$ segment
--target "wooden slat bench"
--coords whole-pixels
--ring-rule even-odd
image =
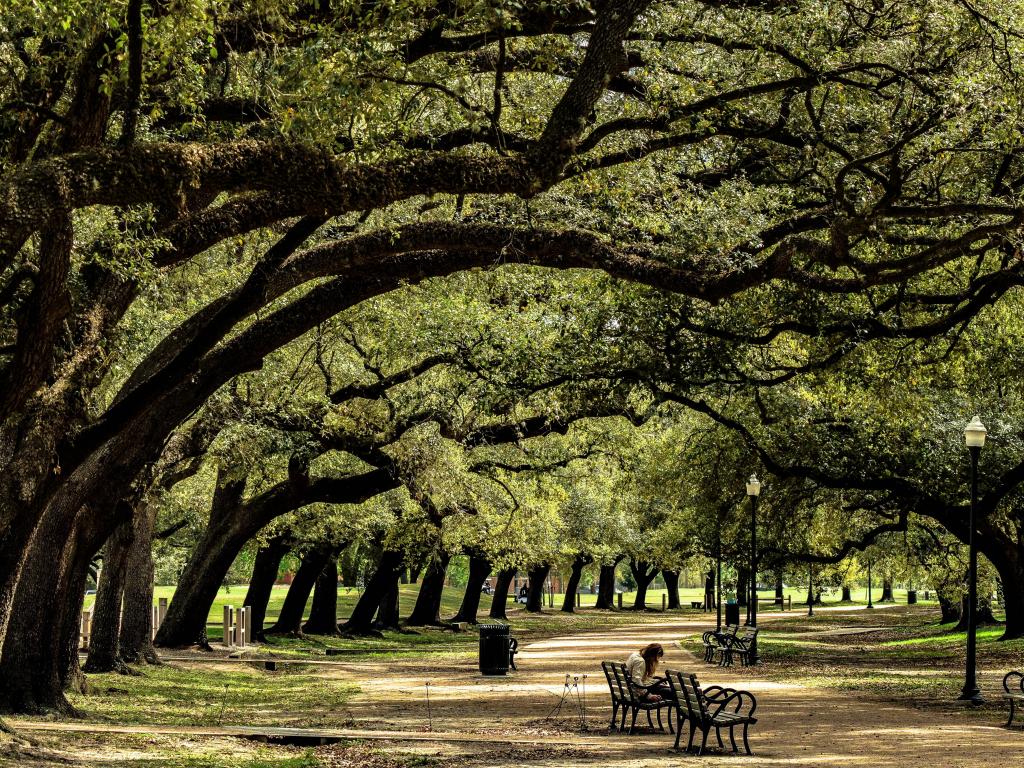
[[[703,636],[704,652],[704,660],[708,663],[712,663],[717,652],[728,645],[735,636],[739,628],[739,625],[727,625],[724,630],[711,630],[704,632]]]
[[[758,721],[754,716],[757,705],[755,697],[746,691],[714,687],[703,691],[695,675],[685,675],[681,672],[668,670],[667,675],[678,706],[677,729],[675,748],[679,749],[684,714],[689,726],[689,738],[686,750],[691,751],[697,730],[701,730],[702,738],[697,755],[703,755],[710,729],[714,728],[719,747],[724,748],[721,733],[722,729],[728,728],[732,752],[738,752],[734,729],[741,726],[744,747],[747,754],[752,754],[748,739],[748,728]]]

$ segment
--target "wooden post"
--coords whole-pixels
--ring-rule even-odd
[[[233,617],[234,611],[233,607],[225,605],[223,608],[223,644],[229,647],[233,646]]]
[[[238,612],[238,619],[236,627],[236,645],[241,648],[246,648],[248,637],[248,628],[249,608],[244,606]]]
[[[618,609],[622,610],[622,593],[620,592],[618,593],[617,594],[617,605]]]
[[[576,606],[577,608],[581,607],[581,595],[579,591],[577,590],[575,594],[575,600]]]
[[[662,612],[665,612],[667,608],[667,596],[666,594],[662,594]]]
[[[151,605],[151,640],[155,640],[159,623],[159,610],[157,605]]]
[[[164,597],[160,597],[158,601],[158,626],[161,625],[166,616],[168,608],[168,598]]]
[[[82,612],[80,623],[80,633],[81,647],[84,649],[88,649],[91,635],[91,626],[93,615],[93,611],[90,609]]]

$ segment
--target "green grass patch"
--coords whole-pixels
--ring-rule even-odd
[[[248,666],[232,669],[168,665],[147,668],[143,676],[108,674],[89,676],[90,693],[73,695],[72,703],[93,719],[133,724],[208,726],[213,725],[264,725],[306,727],[338,726],[350,721],[345,706],[359,687],[347,682],[298,670],[271,673]]]

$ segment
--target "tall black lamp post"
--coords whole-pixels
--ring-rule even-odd
[[[985,443],[987,431],[979,417],[975,416],[965,429],[965,440],[971,459],[971,490],[969,514],[969,579],[967,609],[968,617],[966,664],[965,682],[959,700],[981,705],[984,700],[977,684],[976,673],[977,588],[977,550],[975,540],[975,518],[978,492],[977,487],[978,464],[980,452]]]
[[[752,474],[746,484],[746,492],[751,501],[751,542],[750,565],[750,579],[751,585],[749,603],[749,623],[751,627],[757,627],[757,542],[756,538],[757,520],[757,505],[761,484],[756,476]],[[755,638],[750,648],[749,663],[754,664],[758,663],[757,647]]]
[[[722,555],[721,532],[721,520],[719,516],[716,527],[716,590],[715,598],[716,606],[716,631],[721,633],[722,625]]]

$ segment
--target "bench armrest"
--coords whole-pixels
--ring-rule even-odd
[[[1024,694],[1024,673],[1015,670],[1008,673],[1003,680],[1003,688],[1008,693],[1012,693],[1011,686],[1015,686]]]
[[[733,714],[740,714],[746,717],[753,717],[755,711],[757,706],[756,698],[752,694],[747,691],[741,690],[735,690],[722,699],[716,699],[713,703],[717,706],[712,714],[712,718],[725,711],[728,706]]]
[[[703,689],[704,698],[709,702],[714,702],[720,698],[728,696],[736,692],[736,689],[726,688],[718,685],[714,685]]]

